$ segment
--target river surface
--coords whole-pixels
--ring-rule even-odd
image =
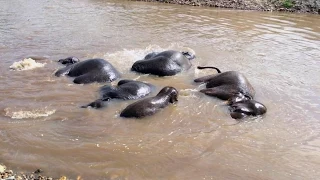
[[[28,172],[41,168],[45,175],[56,177],[65,176],[75,180],[79,175],[84,179],[155,179],[163,180],[188,179],[247,179],[283,179],[294,180],[319,179],[320,171],[320,15],[314,15],[243,11],[118,0],[68,0],[54,1],[32,0],[27,1],[17,0],[8,1],[0,0],[0,162],[14,170]],[[163,87],[168,85],[179,89],[179,102],[166,108],[153,116],[140,120],[128,120],[118,117],[121,110],[134,101],[115,101],[110,103],[108,107],[100,110],[78,108],[98,98],[98,88],[105,84],[74,85],[70,77],[54,77],[54,72],[63,66],[57,63],[57,59],[74,56],[83,60],[91,58],[103,58],[109,61],[122,73],[122,77],[149,82],[155,85],[158,91]],[[239,123],[231,118],[223,101],[202,94],[198,92],[203,86],[193,83],[194,78],[216,73],[212,70],[197,70],[193,67],[209,65],[218,67],[223,71],[235,70],[244,73],[256,90],[256,99],[267,106],[268,111],[265,116],[249,119]],[[149,52],[168,49],[194,51],[198,57],[192,62],[194,66],[188,71],[172,77],[160,77],[129,72],[133,62],[142,58]],[[30,56],[35,56],[36,61],[45,66],[23,71],[12,71],[9,66]]]

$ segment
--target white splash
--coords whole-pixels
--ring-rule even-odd
[[[38,109],[28,111],[24,110],[17,111],[13,111],[9,108],[6,108],[5,111],[5,116],[10,117],[13,119],[22,119],[33,118],[46,117],[51,115],[55,113],[56,110]]]
[[[111,53],[106,53],[104,56],[105,59],[113,64],[121,72],[126,72],[130,70],[130,68],[134,62],[138,60],[142,60],[148,53],[155,52],[159,52],[167,50],[188,51],[195,54],[194,50],[188,47],[184,47],[178,44],[174,43],[164,48],[157,45],[150,45],[143,49],[124,49],[121,51],[119,51]]]
[[[39,63],[34,60],[31,58],[26,58],[21,61],[15,62],[10,66],[10,69],[19,71],[28,70],[29,70],[40,67],[45,67],[43,66],[47,63]]]
[[[192,97],[196,97],[195,93],[199,92],[198,91],[197,89],[183,89],[179,91],[179,95],[182,96]]]

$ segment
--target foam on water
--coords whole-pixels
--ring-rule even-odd
[[[9,117],[13,119],[22,119],[33,118],[46,117],[51,115],[55,113],[56,111],[55,109],[51,110],[45,109],[47,108],[43,109],[25,110],[20,110],[16,111],[11,109],[12,108],[5,108],[5,116]]]
[[[197,89],[183,89],[179,91],[179,95],[181,96],[192,97],[196,97],[195,93],[198,93],[199,90]]]
[[[26,58],[21,61],[15,62],[10,66],[10,69],[19,71],[26,70],[30,70],[35,68],[44,67],[44,65],[47,63],[39,63],[34,60],[35,59],[30,58]]]

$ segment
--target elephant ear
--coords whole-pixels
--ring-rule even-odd
[[[196,58],[195,54],[188,52],[182,52],[182,53],[188,60],[192,60]]]
[[[173,91],[170,95],[169,103],[170,101],[170,103],[174,103],[178,101],[178,95],[177,91]]]
[[[71,65],[69,66],[65,66],[67,67],[62,68],[55,72],[55,76],[59,77],[62,76],[63,76],[69,73],[73,66]]]
[[[228,99],[228,100],[227,104],[231,105],[235,103],[241,102],[249,100],[250,97],[247,96],[239,92],[235,94],[235,95]]]
[[[110,101],[112,99],[109,97],[104,97],[100,100],[105,101]]]
[[[119,86],[123,84],[125,84],[131,82],[137,82],[133,80],[123,79],[125,80],[120,80],[117,85]]]
[[[231,112],[230,114],[233,119],[241,119],[247,116],[245,113],[235,112]]]
[[[267,110],[266,106],[259,102],[255,101],[254,105],[255,109],[254,107],[255,111],[254,109],[254,115],[262,115],[266,113],[267,111]],[[253,101],[255,100],[250,100]]]
[[[146,60],[151,58],[157,55],[158,54],[160,53],[158,52],[152,52],[148,54],[143,58]]]

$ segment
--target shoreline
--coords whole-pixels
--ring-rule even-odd
[[[157,2],[175,4],[185,5],[198,6],[204,6],[209,7],[224,8],[242,10],[270,11],[301,13],[320,14],[320,0],[134,0],[136,1],[153,2]]]
[[[40,169],[38,169],[33,172],[15,172],[12,170],[7,168],[4,164],[0,163],[0,180],[67,180],[67,178],[66,176],[62,176],[59,178],[55,178],[42,175],[41,174],[43,171]]]

